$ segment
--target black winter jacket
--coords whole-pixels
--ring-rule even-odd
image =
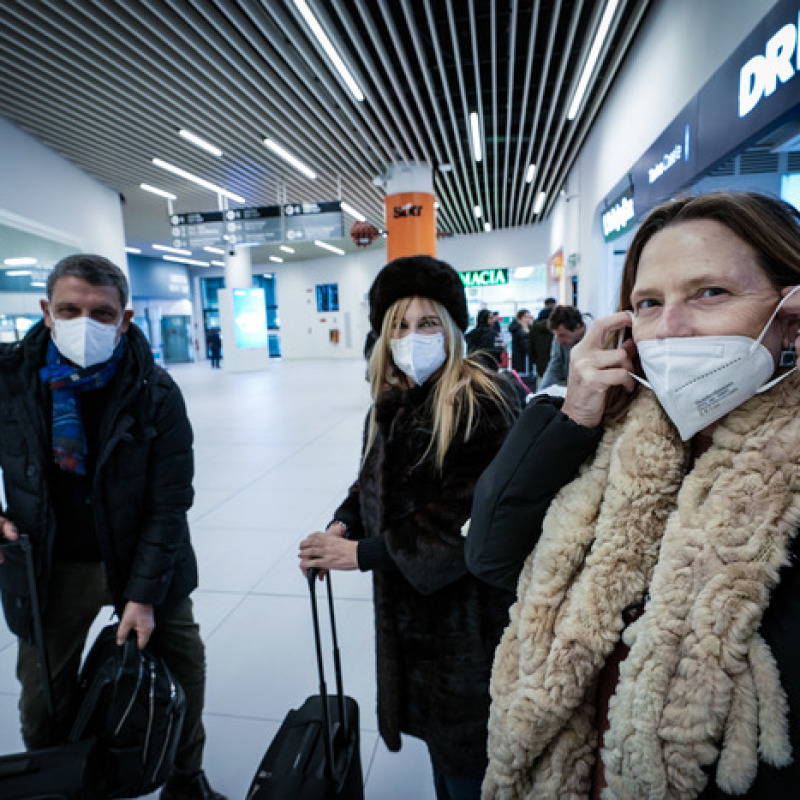
[[[464,551],[470,572],[497,586],[514,590],[524,562],[538,541],[543,520],[552,499],[561,488],[575,478],[580,467],[595,452],[603,433],[602,428],[589,429],[575,423],[559,411],[563,400],[559,398],[540,397],[528,405],[490,466],[486,470],[476,486],[470,530]],[[752,800],[795,797],[800,783],[800,636],[800,538],[799,534],[794,540],[790,564],[781,571],[781,577],[762,620],[760,632],[774,656],[789,703],[790,739],[795,760],[787,767],[779,770],[759,761],[756,779],[746,794],[737,796]],[[732,797],[717,787],[713,775],[699,800],[722,800]]]
[[[130,600],[159,607],[169,606],[188,596],[197,584],[197,567],[185,516],[193,501],[192,433],[180,391],[167,372],[154,364],[150,348],[140,331],[133,325],[128,329],[126,351],[109,388],[109,399],[101,424],[91,501],[96,534],[117,612]],[[18,343],[0,346],[0,458],[5,486],[6,508],[2,513],[33,541],[40,598],[46,609],[55,535],[55,517],[51,502],[50,472],[52,459],[51,400],[38,374],[44,363],[50,331],[40,322]],[[12,633],[31,640],[31,609],[23,562],[17,548],[10,548],[0,569],[3,610]]]
[[[421,460],[432,435],[430,384],[388,398],[378,406],[379,433],[354,486],[334,516],[348,525],[348,538],[359,539],[359,567],[373,570],[377,656],[378,716],[380,733],[390,750],[399,750],[401,731],[425,740],[438,767],[452,775],[482,775],[487,763],[486,745],[489,702],[488,683],[494,650],[506,625],[512,595],[475,579],[466,571],[461,530],[469,515],[475,481],[500,447],[511,422],[495,409],[484,406],[478,427],[467,442],[460,433],[450,447],[440,474],[429,459]]]

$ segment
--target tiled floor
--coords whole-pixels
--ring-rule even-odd
[[[201,572],[200,588],[194,593],[195,609],[207,645],[208,681],[205,719],[208,737],[205,766],[213,786],[233,800],[243,799],[259,761],[287,710],[318,690],[306,584],[297,566],[297,544],[304,535],[325,525],[356,474],[363,421],[370,400],[361,361],[274,361],[261,373],[230,374],[203,364],[172,367],[170,372],[182,388],[195,433],[196,499],[189,518]],[[433,800],[434,794],[427,751],[419,741],[406,737],[400,754],[389,753],[378,737],[375,710],[374,642],[370,576],[359,573],[338,573],[334,578],[345,688],[359,703],[361,711],[362,760],[368,800]],[[14,639],[0,622],[0,754],[21,750],[17,719]]]

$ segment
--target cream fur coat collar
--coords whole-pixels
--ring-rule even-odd
[[[498,800],[588,797],[596,742],[594,698],[597,676],[622,635],[622,610],[649,594],[646,613],[623,633],[630,650],[609,708],[610,729],[604,738],[605,798],[696,798],[709,778],[704,769],[717,762],[717,783],[728,793],[744,792],[754,779],[759,759],[780,767],[792,760],[787,727],[787,703],[773,655],[757,631],[800,519],[800,378],[796,374],[729,414],[715,430],[712,445],[687,474],[688,453],[650,391],[640,393],[622,424],[607,429],[595,456],[555,498],[545,520],[540,541],[523,568],[510,624],[496,653],[492,679],[488,769],[483,797]]]

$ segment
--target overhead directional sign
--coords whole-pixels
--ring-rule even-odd
[[[303,203],[233,209],[224,211],[180,213],[169,216],[174,246],[192,250],[208,246],[224,247],[240,244],[277,244],[284,241],[291,242],[337,239],[345,236],[340,200],[315,203]]]

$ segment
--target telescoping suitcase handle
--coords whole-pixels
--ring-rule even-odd
[[[323,725],[323,735],[326,755],[325,768],[328,779],[332,781],[334,776],[334,753],[331,733],[327,691],[325,681],[320,628],[315,585],[319,570],[312,568],[307,574],[311,602],[312,616],[319,678],[320,682],[319,691],[322,703]],[[340,655],[336,630],[330,570],[325,576],[333,650],[333,661],[337,688],[339,717],[345,739],[348,734],[348,723],[346,717]]]

